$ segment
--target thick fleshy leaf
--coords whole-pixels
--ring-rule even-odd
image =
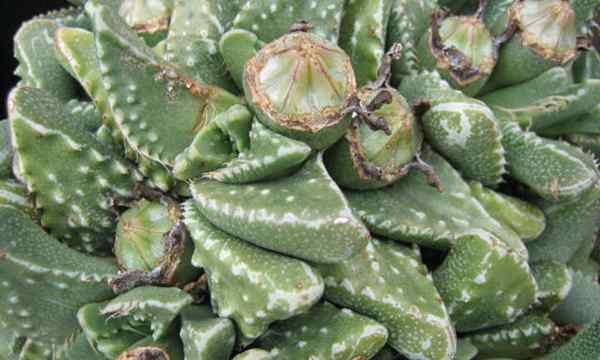
[[[183,309],[193,302],[193,298],[188,294],[177,288],[172,288],[147,286],[133,289],[123,294],[108,302],[101,310],[101,314],[108,317],[117,318],[127,317],[129,321],[135,320],[139,322],[145,322],[149,323],[153,339],[158,339],[167,333],[171,324]]]
[[[192,306],[188,307],[182,311],[182,323],[180,333],[180,337],[184,346],[184,350],[186,359],[202,360],[226,360],[230,359],[236,339],[235,327],[229,319],[219,318],[214,315],[208,305]]]
[[[344,6],[344,0],[321,0],[308,3],[303,0],[272,0],[268,1],[258,0],[247,0],[233,21],[233,28],[247,30],[255,33],[262,42],[270,42],[287,33],[293,25],[302,20],[310,22],[313,26],[312,32],[320,37],[337,43]]]
[[[0,179],[0,206],[6,206],[15,208],[27,214],[32,217],[35,217],[36,213],[33,198],[29,193],[25,185],[13,180],[4,180]]]
[[[356,213],[362,218],[373,233],[396,240],[410,242],[437,249],[448,249],[463,235],[475,229],[481,229],[491,233],[523,256],[528,256],[520,238],[511,228],[504,225],[493,217],[474,196],[469,186],[455,169],[441,157],[430,150],[425,150],[422,159],[433,167],[443,188],[442,193],[429,184],[425,175],[418,173],[411,173],[388,188],[365,192],[357,191],[345,193]]]
[[[356,74],[358,86],[366,85],[368,82],[377,80],[378,76],[378,71],[383,61],[385,49],[389,17],[394,0],[355,0],[347,3],[344,9],[344,15],[342,20],[339,43],[350,57]]]
[[[415,51],[419,41],[430,26],[432,16],[437,7],[438,0],[394,0],[390,17],[387,41],[389,48],[392,44],[399,43],[401,46],[401,57],[393,62],[393,79],[395,84],[399,84],[403,77],[418,70],[419,66],[419,61]]]
[[[569,360],[592,359],[596,359],[600,357],[600,347],[598,347],[598,339],[600,336],[600,320],[596,320],[595,322],[587,327],[567,344],[556,351],[540,359],[543,360]]]
[[[17,210],[7,207],[0,206],[0,286],[1,322],[15,334],[25,336],[49,349],[55,346],[62,346],[68,338],[76,334],[78,328],[76,315],[79,307],[87,303],[109,299],[113,295],[107,281],[117,274],[117,267],[110,260],[91,257],[71,249],[49,236],[27,216]]]
[[[119,126],[129,145],[137,152],[158,163],[172,166],[175,158],[191,144],[197,132],[210,122],[214,115],[232,105],[228,100],[236,97],[219,88],[197,84],[187,75],[160,60],[149,47],[144,44],[109,7],[95,0],[86,4],[86,9],[93,20],[95,33],[96,43],[103,83],[109,94],[109,106]]]
[[[230,235],[211,225],[198,210],[194,203],[188,201],[185,205],[185,222],[195,243],[196,247],[192,262],[195,266],[203,268],[208,276],[212,304],[219,316],[232,318],[246,338],[253,339],[262,334],[273,321],[286,319],[306,311],[319,300],[323,292],[323,281],[318,273],[305,263],[299,260],[290,258],[262,249]]]
[[[470,234],[460,238],[452,249],[442,265],[435,271],[433,276],[435,284],[446,305],[457,330],[463,332],[476,330],[510,323],[523,314],[534,303],[537,289],[535,281],[528,264],[524,258],[508,247],[493,235],[482,231],[473,230]]]
[[[73,341],[67,344],[61,352],[57,355],[57,360],[79,360],[83,359],[90,360],[104,360],[106,359],[103,355],[93,348],[84,334],[80,333]]]
[[[10,138],[10,125],[8,120],[1,120],[0,123],[0,178],[7,178],[12,177],[12,168],[13,156],[14,152],[12,146]]]
[[[312,158],[297,172],[291,176],[277,180],[249,185],[235,185],[225,184],[212,180],[204,180],[193,183],[191,188],[199,210],[211,223],[231,234],[259,246],[285,254],[320,263],[331,263],[345,259],[359,252],[365,247],[370,236],[367,230],[359,219],[354,215],[342,193],[327,173],[322,161],[322,153]]]
[[[374,240],[360,253],[337,264],[317,266],[325,280],[326,288],[324,297],[329,301],[375,319],[388,329],[390,336],[388,342],[394,349],[409,357],[442,360],[451,360],[456,350],[456,335],[445,307],[425,267],[414,259],[410,254],[411,250],[401,245],[384,241]]]
[[[547,219],[547,225],[545,230],[539,238],[527,244],[531,261],[552,260],[567,264],[571,260],[579,248],[588,244],[593,244],[596,238],[596,234],[600,226],[600,184],[581,196],[581,198],[565,202],[557,203],[545,202],[541,204]]]
[[[60,101],[42,90],[20,87],[13,91],[8,99],[13,144],[18,155],[18,164],[22,176],[30,192],[35,193],[36,205],[42,209],[41,224],[49,228],[52,233],[69,244],[87,252],[106,252],[112,245],[115,220],[115,215],[111,208],[112,201],[116,199],[126,199],[133,196],[133,190],[137,181],[141,180],[141,176],[112,149],[102,144],[78,122]]]
[[[495,185],[501,182],[505,169],[506,162],[502,142],[502,133],[493,113],[483,102],[468,98],[449,100],[443,97],[433,101],[431,109],[423,116],[422,123],[426,138],[435,148],[460,170],[463,176],[480,181],[487,185]]]
[[[113,359],[132,345],[146,337],[152,335],[148,324],[138,323],[134,320],[124,317],[110,317],[102,314],[102,310],[107,302],[86,304],[77,313],[77,318],[80,326],[83,330],[87,341],[100,353],[107,358]]]
[[[189,147],[176,157],[173,170],[174,175],[181,180],[198,177],[204,173],[223,166],[238,153],[246,150],[249,145],[249,134],[252,122],[252,114],[245,106],[237,104],[238,99],[233,98],[225,100],[220,108],[215,110],[215,116],[205,120],[208,122],[197,133]]]
[[[240,153],[238,157],[228,163],[222,168],[206,174],[205,178],[216,180],[220,182],[236,184],[248,183],[277,178],[288,174],[299,166],[308,158],[311,153],[311,148],[307,145],[299,141],[291,139],[273,132],[257,121],[253,121],[252,128],[250,135],[250,148],[246,151]]]
[[[537,357],[544,349],[547,343],[551,342],[553,337],[558,329],[556,325],[549,319],[547,315],[535,314],[531,314],[523,317],[511,324],[505,325],[487,330],[479,331],[469,335],[468,338],[471,342],[478,350],[478,357],[484,359],[501,356],[516,359],[529,359]]]
[[[600,179],[600,174],[593,157],[576,147],[564,142],[539,137],[535,133],[522,130],[508,112],[496,110],[496,117],[499,121],[504,134],[502,141],[506,154],[508,172],[513,178],[526,185],[534,192],[545,199],[552,201],[560,201],[576,198],[589,189]]]
[[[533,240],[539,237],[544,230],[546,225],[545,215],[541,209],[532,204],[515,197],[506,195],[492,190],[485,187],[480,183],[476,182],[470,182],[469,184],[473,195],[479,200],[486,210],[490,214],[504,225],[509,227],[517,233],[522,240],[526,241]]]
[[[342,359],[347,360],[364,358],[368,359],[372,357],[384,346],[388,336],[387,330],[379,323],[367,317],[358,314],[346,309],[339,309],[328,303],[323,303],[313,307],[308,313],[273,325],[266,334],[257,340],[257,345],[261,348],[270,350],[270,359],[308,359],[312,357],[319,359]]]
[[[551,311],[564,301],[571,289],[573,284],[573,277],[569,268],[565,265],[559,262],[553,261],[542,261],[531,264],[532,273],[536,281],[538,287],[536,296],[537,300],[535,307],[547,312]]]
[[[23,85],[36,88],[43,89],[50,92],[59,99],[65,102],[76,97],[77,93],[76,82],[70,76],[61,66],[54,55],[54,36],[59,26],[57,22],[45,19],[30,20],[22,26],[15,37],[15,55],[19,61],[19,66],[15,72],[23,81]]]
[[[595,279],[586,276],[582,273],[576,271],[573,275],[573,285],[571,290],[565,300],[552,312],[551,316],[553,320],[560,324],[569,324],[584,325],[592,322],[600,317],[600,286]]]

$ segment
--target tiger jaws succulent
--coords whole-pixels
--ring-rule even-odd
[[[69,7],[25,21],[13,39],[19,82],[7,97],[8,120],[0,120],[0,359],[107,360],[455,360],[590,360],[599,358],[600,317],[600,171],[597,160],[600,131],[600,54],[590,45],[598,41],[593,20],[600,0],[319,0],[69,0]]]

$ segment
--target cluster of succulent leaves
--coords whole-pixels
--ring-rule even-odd
[[[379,359],[440,360],[501,359],[600,360],[600,243],[600,172],[595,157],[600,155],[600,55],[591,45],[592,21],[599,0],[317,0],[70,0],[72,7],[28,20],[14,37],[20,82],[7,99],[9,119],[0,122],[0,359],[191,359]]]

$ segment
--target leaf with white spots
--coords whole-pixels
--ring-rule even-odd
[[[108,299],[113,295],[108,285],[108,280],[117,275],[117,266],[110,261],[85,255],[72,249],[52,238],[48,235],[26,215],[16,209],[0,206],[0,326],[10,329],[13,334],[27,337],[43,345],[45,349],[61,346],[78,331],[76,315],[79,308],[85,304]]]
[[[417,70],[419,63],[415,50],[420,39],[430,26],[432,16],[437,8],[437,0],[394,0],[389,21],[387,41],[389,47],[397,42],[402,46],[401,51],[401,58],[393,62],[393,79],[395,84],[399,84],[403,77]]]
[[[366,85],[368,82],[377,80],[378,76],[378,70],[382,64],[385,51],[388,22],[394,0],[354,0],[348,2],[345,7],[340,34],[339,44],[351,58],[354,70],[356,74],[358,86]]]
[[[545,199],[557,202],[576,198],[595,184],[600,178],[600,173],[592,156],[583,152],[581,149],[562,141],[548,139],[538,136],[534,133],[522,130],[508,112],[500,111],[495,109],[496,117],[499,121],[503,131],[502,143],[506,152],[507,168],[510,176],[529,187],[533,192]]]
[[[125,318],[130,321],[144,322],[148,324],[153,338],[156,340],[164,336],[167,332],[171,324],[184,308],[193,302],[193,298],[188,294],[182,290],[172,287],[160,287],[146,286],[133,289],[109,301],[101,310],[101,314],[111,318]]]
[[[60,100],[65,102],[77,96],[77,89],[76,82],[70,76],[61,66],[54,55],[54,36],[60,25],[55,21],[44,19],[34,19],[24,24],[17,33],[14,40],[15,44],[15,55],[19,62],[19,66],[16,73],[23,81],[23,85],[43,89],[51,92]]]
[[[190,306],[184,309],[181,314],[182,322],[180,333],[180,337],[183,343],[185,355],[186,359],[201,360],[223,360],[230,359],[236,339],[235,327],[229,319],[221,318],[215,316],[208,305]]]
[[[472,193],[490,214],[504,225],[512,229],[525,241],[533,240],[539,237],[544,230],[546,225],[545,216],[541,209],[534,205],[521,199],[498,192],[485,187],[480,182],[471,181],[469,183]]]
[[[537,300],[535,307],[547,312],[552,311],[566,299],[570,292],[573,285],[573,277],[570,269],[565,265],[556,261],[542,261],[531,264],[532,273],[536,281],[538,287],[536,296]]]
[[[300,170],[290,176],[276,180],[248,185],[237,185],[225,184],[212,180],[201,180],[192,184],[191,189],[199,210],[208,220],[219,228],[231,234],[256,245],[288,255],[319,263],[330,263],[339,261],[349,257],[364,248],[370,235],[360,220],[354,215],[341,191],[327,173],[320,153],[310,158]]]
[[[257,340],[258,347],[269,351],[269,359],[276,360],[301,359],[331,359],[342,360],[369,359],[375,355],[385,344],[388,334],[387,330],[378,322],[347,309],[339,309],[328,303],[323,303],[314,306],[308,313],[274,324],[267,333]]]
[[[529,266],[524,258],[508,247],[494,236],[481,230],[472,230],[471,233],[460,238],[452,249],[442,265],[435,271],[433,276],[435,284],[445,303],[457,330],[461,332],[472,331],[510,323],[523,314],[535,302],[537,287]]]
[[[250,149],[242,153],[235,159],[230,162],[223,168],[206,174],[206,178],[215,180],[226,183],[238,184],[255,182],[267,179],[274,179],[288,174],[304,162],[311,153],[311,148],[307,145],[299,141],[288,138],[272,131],[267,128],[258,121],[254,121],[252,125],[252,129],[250,133]]]
[[[369,192],[347,191],[346,195],[356,213],[362,218],[373,233],[400,241],[416,243],[420,245],[444,250],[450,248],[460,236],[474,229],[482,229],[493,234],[523,256],[527,256],[526,250],[521,240],[513,230],[491,216],[472,193],[469,186],[455,169],[440,156],[427,148],[423,154],[423,160],[432,166],[439,178],[443,188],[442,192],[431,186],[423,174],[412,172],[390,187]]]
[[[58,99],[41,90],[21,87],[12,92],[9,99],[9,110],[13,144],[19,159],[19,166],[29,191],[35,194],[36,203],[42,210],[41,223],[55,235],[69,244],[87,252],[105,252],[112,246],[114,229],[117,220],[111,206],[113,199],[126,199],[133,196],[133,187],[141,178],[135,170],[110,148],[98,142],[66,108]]]
[[[109,107],[129,146],[135,151],[159,164],[173,166],[176,157],[190,145],[199,131],[218,113],[231,105],[235,97],[224,90],[213,86],[206,86],[195,82],[192,77],[174,66],[163,61],[108,7],[95,0],[86,4],[86,9],[93,21],[97,52],[102,74],[102,82],[108,93]]]
[[[12,165],[14,153],[11,142],[10,137],[10,125],[8,120],[0,120],[0,178],[8,178],[12,176]]]
[[[545,230],[538,239],[527,244],[528,250],[532,261],[554,260],[563,263],[568,263],[577,253],[580,248],[588,246],[596,240],[597,233],[600,228],[600,184],[584,193],[580,198],[569,201],[565,201],[558,203],[543,200],[540,205],[546,216],[547,225]]]
[[[394,349],[410,358],[424,358],[434,360],[452,360],[456,349],[456,335],[442,300],[424,266],[413,258],[412,250],[401,245],[385,241],[373,240],[362,252],[351,258],[337,264],[317,266],[326,282],[325,298],[329,301],[368,316],[378,321],[388,329],[390,335],[388,342]]]
[[[494,113],[483,102],[467,97],[460,99],[437,99],[433,101],[431,109],[422,117],[422,124],[425,135],[430,144],[459,169],[464,177],[477,180],[487,185],[495,185],[501,182],[505,169],[506,162],[502,142],[502,132],[496,121]]]
[[[312,32],[332,42],[337,42],[345,0],[340,0],[248,0],[242,7],[233,22],[233,28],[247,30],[255,33],[262,42],[270,42],[287,33],[293,24],[303,20],[308,21],[314,26]]]
[[[306,311],[320,299],[324,287],[322,277],[307,264],[299,260],[287,257],[262,249],[230,235],[211,225],[198,210],[195,204],[189,200],[184,206],[185,211],[184,220],[195,243],[195,250],[192,260],[193,265],[203,268],[207,274],[213,307],[219,316],[230,318],[235,321],[243,336],[252,340],[262,334],[273,321],[286,319]]]
[[[493,357],[503,357],[517,359],[526,359],[535,358],[543,351],[545,346],[553,341],[553,338],[558,330],[557,326],[548,317],[548,315],[532,313],[516,320],[514,323],[480,331],[471,334],[467,337],[478,350],[478,357],[487,359]]]

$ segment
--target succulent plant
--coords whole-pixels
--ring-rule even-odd
[[[24,22],[14,39],[20,81],[7,98],[8,119],[0,121],[0,359],[115,360],[326,360],[452,360],[491,359],[592,360],[600,357],[600,168],[600,54],[591,44],[598,41],[593,20],[600,0],[319,0],[69,0],[71,6]]]

